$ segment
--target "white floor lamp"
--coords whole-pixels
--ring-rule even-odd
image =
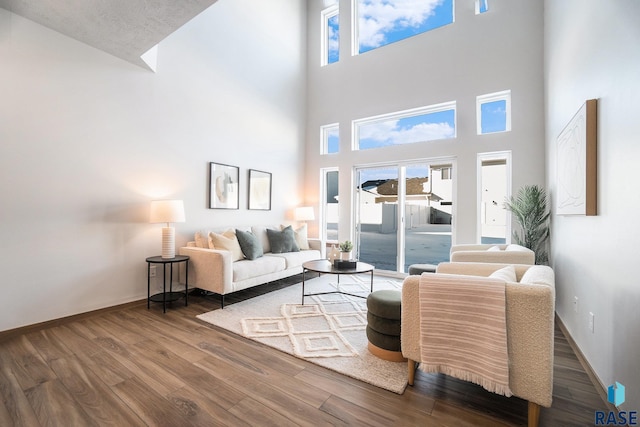
[[[162,227],[162,258],[169,259],[175,257],[175,230],[171,225],[171,223],[185,222],[184,204],[182,200],[160,200],[151,202],[150,219],[150,223],[167,223],[166,227]]]

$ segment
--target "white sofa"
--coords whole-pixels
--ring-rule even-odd
[[[320,240],[306,238],[306,226],[303,234],[296,235],[296,240],[301,239],[306,240],[309,249],[302,249],[296,252],[272,253],[267,234],[267,228],[274,230],[281,230],[282,226],[255,226],[251,227],[230,227],[196,232],[194,241],[188,242],[187,246],[179,248],[179,254],[189,256],[188,276],[190,288],[197,288],[221,295],[223,309],[225,295],[238,291],[287,277],[302,273],[302,264],[307,261],[323,258],[324,254],[323,246]],[[261,242],[264,255],[251,260],[245,258],[234,261],[234,253],[229,250],[215,248],[208,238],[210,232],[220,233],[237,229],[244,231],[249,231]],[[180,274],[184,279],[184,267]]]

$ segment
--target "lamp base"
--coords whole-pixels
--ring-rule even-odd
[[[175,258],[175,229],[172,227],[162,227],[162,253],[161,258],[166,259]]]

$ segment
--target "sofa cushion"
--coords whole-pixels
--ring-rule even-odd
[[[262,243],[251,232],[247,232],[237,229],[236,230],[236,236],[245,258],[252,260],[256,259],[263,256],[263,252]]]
[[[320,251],[316,250],[305,250],[303,251],[293,252],[274,254],[265,254],[265,256],[283,258],[286,262],[286,269],[301,267],[304,262],[314,260],[321,259],[321,255]]]
[[[260,276],[278,272],[286,269],[286,265],[285,261],[282,257],[268,256],[264,256],[253,260],[242,260],[233,263],[233,282],[238,282]]]
[[[293,230],[291,226],[287,226],[281,231],[269,229],[266,230],[270,246],[271,246],[271,252],[275,254],[291,252],[297,252],[300,250],[296,242]]]
[[[505,267],[495,271],[488,277],[492,278],[496,278],[502,280],[506,282],[517,282],[516,274],[515,269],[513,265],[509,265]]]
[[[242,260],[244,257],[243,253],[235,233],[233,230],[229,229],[223,233],[219,234],[213,231],[209,233],[209,238],[215,249],[222,250],[226,250],[231,252],[232,261]]]

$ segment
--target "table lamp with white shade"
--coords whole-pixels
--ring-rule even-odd
[[[303,206],[295,208],[294,213],[294,220],[302,222],[311,221],[315,220],[313,207],[309,206]]]
[[[169,259],[175,257],[175,230],[171,225],[171,223],[185,222],[185,218],[184,205],[182,200],[159,200],[151,202],[150,219],[150,223],[166,223],[166,227],[162,227],[162,258]]]

